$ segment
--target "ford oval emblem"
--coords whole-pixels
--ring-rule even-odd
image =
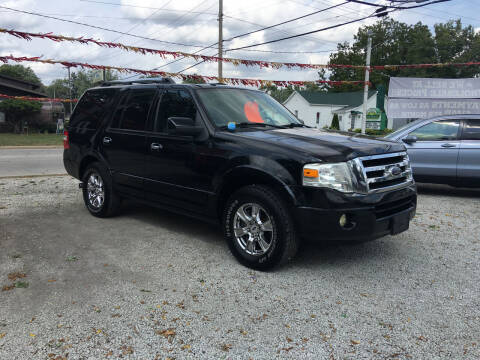
[[[391,168],[390,169],[389,171],[392,176],[396,176],[400,175],[402,171],[400,167],[396,166],[395,166]]]

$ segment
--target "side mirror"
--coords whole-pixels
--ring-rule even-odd
[[[168,120],[168,133],[173,135],[188,136],[193,136],[197,135],[201,132],[203,128],[195,125],[195,121],[191,118],[185,117],[169,117]]]
[[[418,139],[417,138],[415,135],[409,135],[403,139],[403,142],[407,144],[411,144],[417,142]]]

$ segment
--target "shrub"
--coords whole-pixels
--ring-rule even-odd
[[[340,129],[338,114],[334,114],[332,120],[330,128],[331,129],[341,130]]]

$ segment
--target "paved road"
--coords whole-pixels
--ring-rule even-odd
[[[421,188],[417,215],[408,232],[364,244],[350,245],[333,244],[327,245],[304,244],[297,258],[290,264],[271,272],[252,271],[238,264],[230,254],[219,229],[195,220],[143,206],[124,206],[120,216],[107,219],[94,218],[85,210],[76,181],[67,176],[0,180],[0,288],[6,287],[0,294],[0,359],[34,359],[63,358],[83,360],[98,359],[299,359],[386,360],[480,359],[480,301],[478,281],[480,277],[480,191],[435,187]],[[15,280],[19,287],[9,288]]]
[[[0,148],[0,177],[22,176],[31,175],[60,174],[66,173],[63,164],[62,156],[63,154],[63,149],[59,148],[18,149],[4,149]]]

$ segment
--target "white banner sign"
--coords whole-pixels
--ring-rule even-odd
[[[448,79],[418,78],[412,78],[392,77],[390,80],[388,98],[441,99],[471,99],[480,98],[480,78]]]
[[[474,114],[480,114],[480,99],[460,99],[456,100],[436,99],[394,99],[396,98],[388,100],[387,115],[390,118],[426,118],[445,115]]]

